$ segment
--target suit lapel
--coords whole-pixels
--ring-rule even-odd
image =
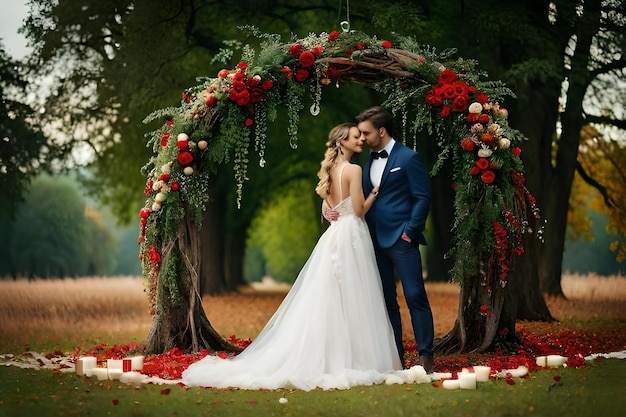
[[[381,180],[380,186],[382,187],[384,183],[388,176],[389,171],[394,167],[398,154],[398,152],[400,144],[396,142],[393,147],[391,152],[388,158],[388,160],[385,166]]]

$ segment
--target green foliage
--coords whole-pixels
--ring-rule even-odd
[[[261,247],[267,268],[265,272],[272,276],[276,281],[293,283],[315,244],[318,231],[316,224],[319,220],[317,201],[308,181],[299,180],[288,184],[283,190],[277,190],[272,199],[259,212],[250,228],[247,246],[251,248]]]
[[[8,254],[9,262],[1,264],[0,275],[7,275],[35,277],[59,277],[93,275],[103,275],[111,272],[115,266],[115,239],[102,221],[101,214],[91,208],[86,211],[86,203],[74,181],[66,177],[55,177],[42,176],[35,180],[24,202],[20,205],[14,221],[5,226],[9,231],[2,243],[3,251]]]

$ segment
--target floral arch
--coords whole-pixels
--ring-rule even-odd
[[[459,303],[473,305],[470,309],[461,308],[457,332],[473,326],[480,339],[473,350],[491,345],[504,299],[503,295],[514,257],[523,253],[522,235],[531,231],[528,218],[539,215],[533,198],[525,187],[519,144],[524,137],[507,124],[507,111],[499,104],[513,93],[499,81],[485,81],[474,60],[452,59],[453,51],[439,53],[407,37],[393,42],[355,31],[321,33],[284,43],[278,35],[263,34],[254,28],[248,28],[260,41],[260,52],[246,44],[239,64],[233,69],[223,69],[214,77],[199,79],[199,84],[184,91],[180,105],[155,111],[145,121],[164,120],[164,124],[149,135],[154,154],[144,169],[147,175],[145,207],[140,211],[140,255],[153,317],[152,328],[146,342],[146,350],[157,353],[176,347],[196,351],[203,348],[232,351],[241,349],[222,338],[211,326],[202,308],[199,287],[200,248],[198,234],[203,212],[210,198],[208,185],[220,163],[233,160],[239,206],[243,195],[249,152],[255,151],[263,167],[267,125],[276,119],[280,107],[284,107],[289,121],[287,134],[292,148],[297,146],[298,124],[304,98],[309,94],[313,102],[310,110],[313,115],[319,114],[324,87],[348,81],[359,83],[384,93],[388,100],[381,104],[402,121],[401,129],[405,135],[426,129],[439,146],[439,155],[431,174],[436,174],[445,162],[452,165],[451,185],[455,190],[455,239],[449,253],[455,259],[450,278],[467,290]]]

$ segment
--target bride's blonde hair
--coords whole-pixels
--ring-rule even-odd
[[[324,200],[330,193],[331,181],[330,173],[332,168],[337,165],[339,155],[343,154],[341,146],[341,141],[345,140],[348,137],[350,129],[357,126],[355,123],[351,123],[347,122],[336,126],[329,132],[324,159],[320,162],[321,168],[317,174],[319,181],[315,190],[318,195]]]

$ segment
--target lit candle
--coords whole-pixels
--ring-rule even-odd
[[[479,382],[484,382],[489,380],[491,369],[489,366],[474,366],[473,368],[476,376],[476,380]]]
[[[460,372],[462,373],[458,374],[458,379],[460,384],[460,388],[463,389],[476,389],[476,375],[475,373],[465,372]]]
[[[97,358],[89,356],[85,356],[80,358],[76,360],[75,365],[75,371],[77,375],[84,375],[87,370],[97,367]]]
[[[460,382],[457,378],[456,380],[450,379],[445,379],[442,384],[445,389],[453,390],[461,388],[460,387]]]

